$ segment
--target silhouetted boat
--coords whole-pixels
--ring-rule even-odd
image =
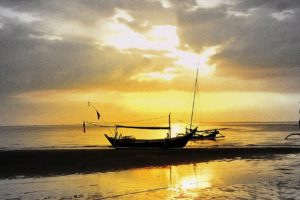
[[[95,126],[101,127],[114,128],[115,130],[115,135],[113,136],[108,136],[106,133],[105,136],[114,148],[183,148],[195,133],[197,131],[197,127],[185,134],[179,135],[175,137],[171,138],[171,125],[170,114],[169,116],[169,125],[167,126],[139,126],[117,125],[100,125],[96,124],[93,122],[83,121],[83,132],[86,132],[86,123]],[[130,129],[135,129],[162,130],[168,130],[166,138],[158,139],[137,139],[132,136],[122,136],[122,134],[119,134],[117,130],[121,128]],[[94,106],[90,103],[88,104],[95,108],[97,114],[98,119],[100,115],[99,113]]]
[[[191,140],[195,141],[198,140],[214,140],[218,138],[224,138],[225,136],[221,134],[219,130],[224,130],[229,128],[220,128],[218,129],[213,129],[201,130],[197,130],[196,129],[195,134],[192,135]],[[197,70],[195,84],[194,89],[194,93],[192,109],[191,117],[190,122],[190,126],[189,130],[187,127],[186,132],[190,132],[194,129],[192,129],[193,117],[195,101],[196,92],[198,87],[197,83],[198,81],[198,68]]]
[[[169,126],[167,127],[153,127],[131,126],[126,126],[116,125],[116,129],[114,138],[105,134],[105,136],[112,146],[116,148],[183,148],[196,132],[198,128],[191,128],[184,134],[179,134],[175,137],[171,138],[171,129],[170,114],[169,117]],[[166,138],[162,139],[137,139],[131,136],[127,136],[123,137],[120,134],[119,136],[117,130],[118,128],[122,128],[143,129],[161,129],[161,130],[165,129],[169,130],[168,136]],[[197,82],[198,70],[197,68],[196,82],[195,87],[196,87]],[[192,109],[192,113],[191,120],[193,117],[193,111]],[[193,110],[194,108],[194,102],[193,104]],[[195,92],[194,94],[194,99],[195,97]]]
[[[196,132],[197,128],[195,128],[195,129],[184,135],[171,138],[172,137],[169,137],[161,139],[135,139],[135,138],[131,136],[119,137],[111,137],[105,134],[105,136],[111,144],[113,147],[118,148],[183,148],[191,138],[194,133]],[[166,129],[163,127],[142,127],[122,126],[118,126],[124,128],[146,129]]]
[[[216,140],[218,138],[224,138],[225,136],[220,133],[219,130],[224,130],[228,128],[221,128],[219,129],[202,130],[197,131],[199,130],[195,131],[197,132],[192,136],[191,140],[195,141],[196,140]]]
[[[88,123],[95,126],[115,128],[115,135],[113,136],[108,136],[106,133],[105,136],[114,148],[183,148],[196,132],[198,128],[191,128],[184,134],[177,135],[177,136],[172,138],[171,135],[171,129],[170,114],[169,117],[169,126],[161,127],[154,127],[138,126],[116,125],[109,126],[105,125],[96,125],[92,123],[85,121],[83,123],[83,129],[85,133],[85,123]],[[118,128],[137,129],[162,130],[169,130],[166,138],[158,139],[137,139],[132,136],[122,136],[122,134],[118,134]],[[90,103],[88,103],[88,105],[93,107],[96,111],[98,120],[100,119],[100,114],[96,108]],[[197,73],[198,75],[198,71],[197,69]],[[197,83],[197,78],[196,81]],[[193,116],[193,111],[192,114]]]

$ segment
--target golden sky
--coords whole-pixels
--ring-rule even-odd
[[[191,110],[193,88],[197,67],[199,70],[199,78],[196,102],[196,122],[211,121],[215,122],[226,121],[297,121],[300,96],[300,32],[300,4],[296,1],[239,1],[233,0],[223,1],[219,0],[205,1],[148,0],[78,1],[0,1],[0,112],[0,125],[31,124],[58,124],[81,123],[82,119],[95,120],[94,111],[86,105],[88,101],[93,102],[107,121],[136,120],[168,115],[170,111],[174,121],[179,120],[188,121]]]

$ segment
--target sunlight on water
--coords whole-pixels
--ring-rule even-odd
[[[172,124],[171,130],[172,134],[172,137],[174,137],[178,134],[181,133],[185,133],[185,131],[186,125],[181,123],[176,123]]]
[[[207,181],[207,176],[202,176],[204,177],[186,177],[182,180],[180,185],[178,186],[180,187],[184,190],[190,189],[201,188],[207,188],[211,186],[211,184],[210,184],[208,179]]]
[[[184,190],[198,188],[206,188],[211,186],[211,180],[213,175],[211,169],[206,166],[202,167],[200,165],[200,167],[196,164],[192,165],[183,165],[179,167],[171,167],[170,171],[171,175],[171,180],[174,179],[175,181],[174,185],[171,181],[171,186],[177,188],[183,189]],[[191,172],[195,172],[192,175]]]
[[[5,179],[0,180],[0,199],[7,199],[18,198],[27,199],[118,199],[210,199],[214,198],[221,199],[251,199],[255,198],[268,199],[274,199],[296,198],[300,195],[299,190],[300,186],[299,179],[300,170],[299,161],[299,154],[291,154],[289,155],[271,157],[249,160],[218,160],[210,162],[167,166],[125,170],[115,172],[84,174],[77,174],[64,176],[48,177],[27,178]]]

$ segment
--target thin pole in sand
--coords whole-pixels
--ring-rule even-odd
[[[299,109],[299,117],[298,124],[300,130],[300,107]],[[300,102],[299,103],[300,105]]]

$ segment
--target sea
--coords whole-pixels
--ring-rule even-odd
[[[35,176],[30,177],[20,176],[0,179],[0,199],[132,199],[258,199],[300,199],[300,154],[296,153],[271,155],[249,158],[238,157],[233,159],[220,159],[195,163],[187,163],[155,167],[137,168],[106,172],[80,173],[63,175]],[[0,151],[7,151],[37,149],[89,149],[102,148],[107,149],[112,148],[103,134],[114,135],[116,130],[87,125],[85,134],[81,124],[75,125],[20,126],[0,126]],[[283,147],[300,148],[300,136],[296,135],[285,139],[290,133],[300,133],[298,122],[279,122],[257,123],[252,122],[232,123],[202,123],[199,129],[209,129],[222,128],[221,133],[226,137],[214,140],[190,141],[185,148],[230,148],[241,147],[245,148],[268,147]],[[140,130],[131,131],[119,129],[118,133],[124,135],[132,135],[137,138],[166,138],[166,130],[157,132]],[[172,125],[173,137],[177,133],[184,132],[185,126],[179,123]]]
[[[104,135],[105,134],[112,136],[115,136],[115,129],[111,128],[104,128],[90,125],[86,125],[86,130],[84,133],[82,124],[75,125],[52,125],[20,126],[0,126],[0,150],[40,149],[57,149],[80,148],[110,148],[110,145]],[[300,144],[299,136],[294,136],[289,139],[285,140],[285,137],[292,133],[300,133],[300,129],[297,122],[281,122],[255,123],[251,122],[237,123],[213,123],[204,123],[198,126],[198,130],[217,129],[226,129],[219,132],[226,137],[215,140],[206,140],[193,142],[189,142],[185,148],[212,147],[240,147],[263,146],[299,146]],[[131,135],[137,138],[149,139],[154,138],[166,138],[168,130],[146,130],[124,129],[118,129],[118,135],[122,134],[124,136]],[[172,124],[172,137],[175,137],[179,133],[184,133],[186,126],[180,123]]]

